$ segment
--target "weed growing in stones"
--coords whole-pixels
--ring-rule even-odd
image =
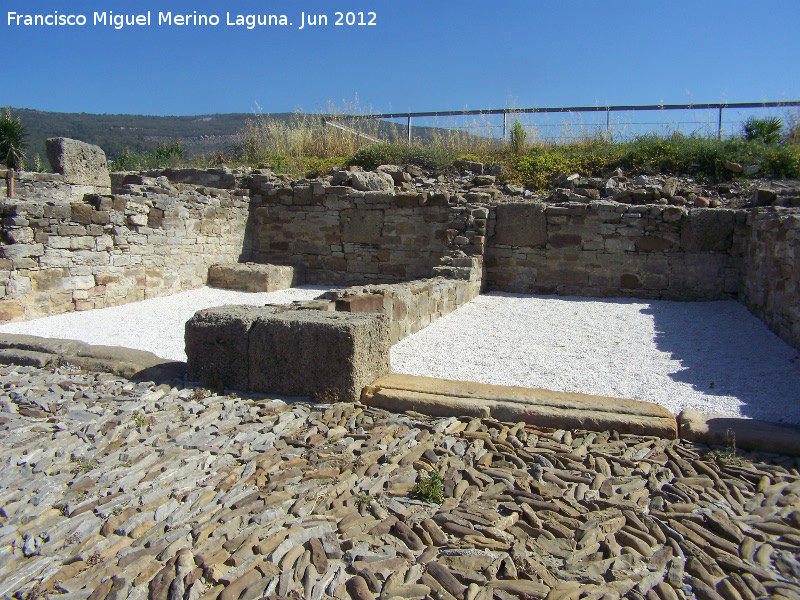
[[[427,471],[420,473],[417,483],[413,487],[411,494],[412,497],[433,504],[441,504],[444,500],[444,491],[443,482],[438,471],[434,470],[429,472]]]
[[[135,413],[131,415],[131,419],[135,427],[139,428],[145,425],[147,421],[145,417],[142,413]]]
[[[81,473],[85,473],[99,467],[99,462],[94,459],[87,459],[83,457],[77,457],[73,456],[71,459],[71,462],[75,463],[75,467],[73,467],[72,471],[74,474]]]

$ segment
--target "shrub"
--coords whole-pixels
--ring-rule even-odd
[[[780,118],[772,116],[764,118],[759,118],[752,116],[743,122],[742,126],[743,132],[743,136],[746,141],[760,141],[766,144],[772,144],[776,143],[780,140],[783,123]]]
[[[456,152],[450,148],[438,146],[410,147],[393,144],[381,143],[375,143],[360,149],[354,153],[349,163],[367,169],[373,169],[380,165],[410,163],[430,170],[443,169],[451,164],[456,156]]]
[[[380,165],[387,164],[396,164],[402,162],[402,158],[405,148],[399,145],[384,143],[375,143],[357,150],[353,155],[350,161],[352,165],[360,166],[365,169],[373,169]]]
[[[5,113],[0,115],[0,161],[4,162],[9,169],[18,171],[23,169],[25,157],[24,146],[27,133],[19,118],[14,119],[9,109],[7,107]]]
[[[172,140],[167,143],[158,143],[153,151],[141,153],[131,151],[127,148],[121,151],[117,157],[110,165],[111,171],[140,171],[158,168],[176,167],[185,163],[185,151],[179,140]]]
[[[519,120],[516,120],[510,132],[510,144],[511,152],[516,155],[521,154],[524,150],[527,133]]]

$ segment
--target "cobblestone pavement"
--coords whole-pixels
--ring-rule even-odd
[[[201,388],[135,383],[107,374],[0,365],[0,596],[24,599],[207,599],[308,598],[480,600],[605,598],[706,599],[800,598],[800,475],[796,459],[606,432],[550,430],[486,419],[435,418],[414,414],[395,414],[354,404],[319,405],[264,396],[217,396]]]

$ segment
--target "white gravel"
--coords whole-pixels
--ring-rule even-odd
[[[0,333],[15,333],[54,338],[79,340],[92,344],[119,346],[148,351],[164,359],[186,361],[184,346],[185,324],[198,310],[228,304],[262,305],[267,304],[288,304],[295,300],[311,300],[330,288],[315,286],[301,286],[295,288],[269,293],[253,293],[205,287],[176,294],[108,308],[61,314],[23,322],[10,323],[0,327]]]
[[[658,403],[676,414],[686,407],[703,412],[754,418],[775,422],[800,423],[800,353],[778,337],[742,305],[734,301],[685,303],[677,302],[519,295],[504,293],[485,294],[393,347],[391,357],[393,372],[493,384],[513,385],[628,398]]]
[[[800,353],[780,339],[738,302],[681,303],[677,302],[535,296],[501,293],[484,294],[455,312],[395,345],[391,352],[393,372],[495,384],[524,386],[637,399],[661,404],[677,414],[686,407],[704,412],[800,424]],[[247,293],[206,287],[170,296],[105,309],[77,312],[0,326],[0,333],[20,333],[147,350],[165,359],[185,361],[184,324],[197,310],[225,304],[258,305],[312,299],[329,288],[304,286],[272,293]]]

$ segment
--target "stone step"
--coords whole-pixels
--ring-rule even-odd
[[[434,416],[461,416],[490,417],[503,421],[517,422],[522,421],[542,427],[586,429],[596,431],[615,430],[619,432],[641,435],[654,435],[670,439],[678,438],[677,420],[670,411],[658,405],[634,400],[555,391],[542,389],[492,385],[398,374],[393,374],[380,378],[364,388],[361,401],[368,405],[398,412],[410,410]]]
[[[787,426],[758,420],[703,413],[690,409],[685,409],[679,416],[680,435],[682,439],[704,443],[709,446],[716,445],[789,455],[800,456],[800,427]]]

